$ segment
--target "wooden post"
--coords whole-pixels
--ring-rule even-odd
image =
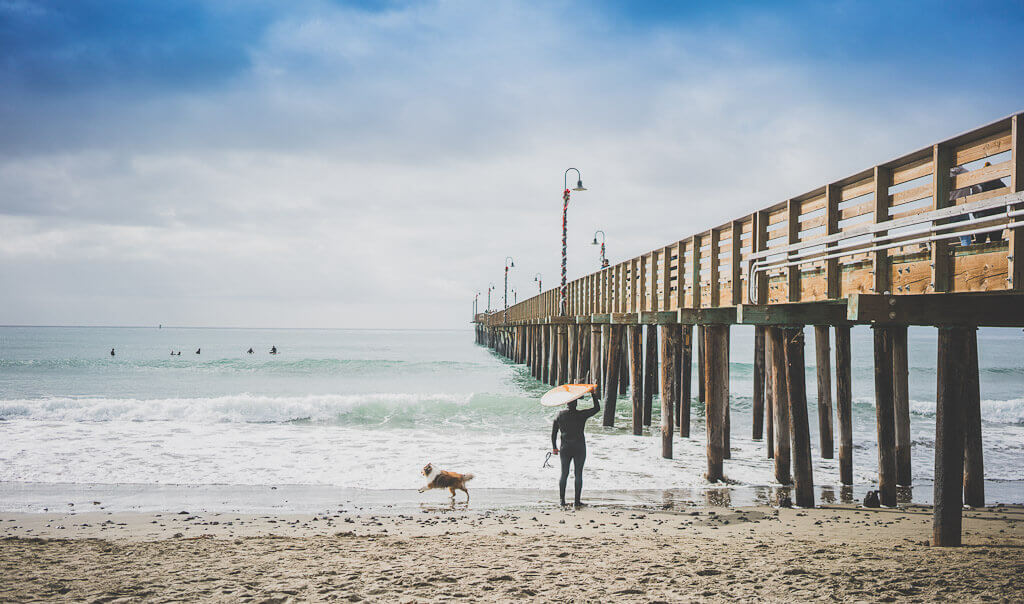
[[[753,417],[752,440],[761,440],[764,432],[765,359],[765,326],[755,326],[753,376]]]
[[[644,382],[643,391],[643,425],[650,426],[652,421],[652,412],[653,398],[657,383],[658,369],[657,363],[658,349],[657,326],[647,324],[646,328]]]
[[[882,505],[892,507],[896,506],[896,472],[894,418],[892,379],[893,375],[892,360],[892,340],[890,327],[877,325],[873,327],[874,337],[874,376],[879,469],[878,474],[880,500]]]
[[[549,355],[550,341],[550,333],[549,326],[543,325],[539,325],[540,336],[539,341],[540,348],[538,361],[539,365],[540,380],[546,384],[550,383],[549,373],[550,369]]]
[[[566,344],[568,349],[566,373],[563,380],[567,383],[577,383],[575,372],[578,361],[577,334],[577,330],[576,325],[571,324],[563,327],[566,331]]]
[[[767,458],[773,459],[775,450],[774,439],[774,406],[773,377],[774,371],[772,359],[773,359],[773,346],[769,327],[762,327],[764,335],[765,353],[764,359],[765,371],[765,384],[766,446]]]
[[[836,410],[839,427],[839,462],[840,480],[843,485],[853,485],[852,456],[852,390],[851,367],[850,326],[835,326],[836,354]]]
[[[548,355],[547,362],[549,367],[548,374],[548,385],[557,385],[557,348],[558,342],[556,332],[556,328],[554,324],[549,324],[547,327],[549,341],[548,346]]]
[[[1010,192],[1017,192],[1024,191],[1024,115],[1014,115],[1011,124]],[[1008,229],[1008,277],[1008,288],[1019,291],[1024,288],[1024,242],[1024,233],[1019,229]],[[1018,223],[1022,220],[1016,217],[1012,222]],[[1018,209],[1022,207],[1018,203],[1013,209]]]
[[[602,386],[603,391],[606,392],[608,387],[607,359],[611,335],[611,326],[604,323],[601,327],[602,331],[601,338],[601,352],[600,357],[601,373],[599,382]]]
[[[643,389],[641,385],[643,381],[643,357],[642,352],[643,346],[642,339],[643,325],[630,325],[628,329],[629,353],[631,380],[633,386],[631,391],[632,413],[632,429],[634,435],[643,435]]]
[[[692,359],[693,325],[681,325],[681,347],[679,362],[680,374],[678,386],[679,396],[679,411],[677,421],[680,437],[688,438],[690,434],[692,379]]]
[[[890,327],[892,342],[893,366],[893,391],[896,467],[896,484],[904,486],[911,486],[912,482],[909,396],[908,341],[908,329],[906,325]]]
[[[622,343],[621,326],[611,325],[611,330],[607,361],[607,380],[604,400],[605,404],[603,420],[603,426],[614,426],[616,399],[617,401],[620,367],[621,348]]]
[[[701,403],[706,402],[706,368],[705,335],[705,326],[700,324],[697,328],[697,355],[698,359],[697,363],[698,375],[698,399]]]
[[[581,382],[592,383],[596,383],[591,380],[590,373],[591,330],[589,325],[583,324],[579,326],[578,332],[580,352],[578,364],[577,374]]]
[[[793,472],[795,487],[795,504],[806,508],[814,507],[813,474],[806,394],[804,352],[804,336],[802,328],[791,328],[785,330],[786,385],[789,403],[790,431],[792,438]]]
[[[711,482],[723,480],[723,471],[725,415],[725,400],[728,395],[727,374],[728,357],[726,325],[708,325],[705,330],[705,356],[708,366],[708,374],[707,399],[705,404],[706,445],[707,467],[706,479]]]
[[[569,343],[568,332],[568,326],[561,323],[558,327],[558,381],[556,385],[569,382],[568,369],[568,363],[569,355],[568,347]]]
[[[723,413],[723,433],[722,438],[723,458],[727,460],[731,458],[731,421],[729,389],[730,379],[730,330],[727,324],[724,328],[724,339],[725,357],[726,361],[721,370],[724,374],[723,384],[725,392],[722,401]]]
[[[954,163],[952,150],[948,145],[934,144],[933,149],[933,171],[932,178],[933,200],[933,209],[937,210],[952,205],[949,198],[952,181],[950,171]],[[931,241],[931,279],[932,293],[950,291],[952,284],[951,272],[952,260],[949,251],[949,244],[947,240]]]
[[[970,328],[960,327],[940,327],[938,335],[936,426],[934,484],[933,531],[932,546],[961,546],[964,457],[964,381],[969,379],[967,333]]]
[[[673,442],[672,444],[674,402],[677,396],[678,388],[678,356],[681,330],[678,325],[662,325],[660,329],[661,333],[661,366],[662,434],[662,457],[668,459],[673,458]]]
[[[964,427],[965,431],[964,502],[970,507],[981,507],[985,506],[984,470],[982,444],[982,430],[980,408],[980,391],[978,367],[977,331],[973,328],[967,328],[965,335],[967,342],[968,356],[966,362],[966,373],[964,381]]]
[[[775,480],[781,484],[787,485],[792,483],[790,475],[790,462],[789,401],[786,380],[785,355],[785,348],[783,328],[771,326],[768,330],[768,335],[770,339],[772,396],[775,451]]]
[[[631,386],[628,360],[625,353],[628,348],[628,334],[626,328],[620,328],[619,331],[621,335],[621,349],[624,353],[620,354],[619,381],[619,395],[624,396],[627,391],[627,387]]]
[[[833,459],[832,407],[831,400],[831,375],[829,326],[825,325],[814,325],[816,354],[817,392],[817,405],[821,458],[826,459]]]
[[[602,393],[601,368],[602,363],[601,346],[601,337],[602,329],[601,325],[595,323],[590,326],[591,330],[590,340],[591,338],[590,373],[590,378],[592,383],[596,384],[596,395],[600,400]]]

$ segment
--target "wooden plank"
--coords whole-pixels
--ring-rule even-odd
[[[894,324],[939,326],[944,325],[963,325],[1024,328],[1024,293],[1007,291],[949,294],[905,295],[852,294],[847,300],[847,319],[862,324]]]
[[[838,205],[840,200],[838,187],[829,184],[826,189],[826,200],[827,204],[825,208],[826,228],[825,235],[833,235],[839,233]],[[833,258],[826,261],[825,267],[826,275],[826,298],[833,299],[840,297],[840,274],[838,266],[838,259]],[[830,254],[835,246],[826,244],[826,249]]]
[[[1010,191],[1015,194],[1024,190],[1024,117],[1017,115],[1012,118],[1011,127],[1011,139],[1012,149],[1011,158]],[[1011,290],[1024,290],[1024,255],[1024,233],[1019,229],[1010,229],[1009,234],[1008,265],[1008,285]],[[1013,219],[1014,223],[1020,222],[1020,219]]]
[[[795,245],[799,240],[799,226],[798,219],[800,211],[799,203],[791,199],[788,206],[788,245]],[[787,294],[786,299],[791,302],[799,301],[801,296],[800,279],[800,270],[798,266],[794,266],[787,269],[787,283],[786,281]]]
[[[690,277],[689,285],[691,289],[690,307],[695,309],[701,307],[701,291],[700,266],[702,261],[700,248],[703,237],[696,235],[690,238],[690,247],[692,258],[692,267]],[[682,290],[680,289],[678,309],[684,307],[683,301]],[[679,266],[682,267],[681,261]]]
[[[843,221],[860,216],[871,213],[875,206],[874,201],[868,201],[839,210],[839,219]]]
[[[953,188],[957,189],[999,178],[1009,176],[1012,168],[1012,159],[1004,162],[980,168],[964,173],[956,175],[953,179]]]
[[[873,182],[870,177],[854,183],[841,186],[840,200],[844,202],[867,194],[873,192]]]
[[[955,165],[961,165],[1007,151],[1012,149],[1012,132],[1008,132],[1004,131],[992,134],[979,140],[968,143],[957,147],[955,151]]]
[[[766,250],[768,242],[767,237],[767,214],[763,212],[758,212],[755,216],[754,236],[753,249],[755,254]],[[755,278],[755,283],[754,287],[757,303],[766,303],[768,296],[768,282],[767,275],[762,271],[756,275],[748,278]],[[752,299],[747,302],[754,302]]]
[[[933,194],[933,185],[930,183],[898,192],[891,195],[891,206],[897,206],[928,198]]]
[[[719,270],[720,265],[718,256],[719,252],[719,243],[721,235],[717,229],[712,229],[710,233],[710,242],[708,255],[710,268],[709,278],[710,288],[710,306],[716,307],[720,305]]]
[[[942,145],[933,145],[933,161],[935,169],[933,177],[933,204],[934,210],[950,206],[950,170],[952,166],[952,156],[951,149]],[[950,283],[950,267],[949,246],[946,241],[932,242],[931,273],[931,291],[938,292],[948,291]]]
[[[873,222],[877,224],[890,221],[888,206],[889,196],[888,192],[892,178],[891,170],[877,165],[874,170],[873,181],[874,185],[873,202]],[[889,261],[888,252],[883,250],[872,253],[873,291],[877,293],[889,292],[891,286],[889,275]],[[886,233],[878,233],[882,236]]]
[[[671,310],[670,299],[671,290],[670,285],[671,255],[671,250],[670,246],[665,246],[662,250],[662,276],[661,280],[662,284],[662,297],[660,310]],[[680,259],[680,265],[683,263]]]
[[[926,176],[932,173],[932,169],[934,156],[921,159],[902,166],[895,167],[891,167],[892,179],[893,186]]]
[[[775,304],[767,305],[738,305],[736,309],[736,323],[754,325],[790,325],[809,324],[830,325],[843,324],[847,323],[847,302],[844,298],[838,300]]]
[[[741,260],[741,246],[742,224],[738,221],[734,221],[732,229],[732,241],[730,259],[729,264],[731,269],[730,276],[730,291],[731,295],[728,304],[735,305],[742,303],[741,270],[742,265]]]

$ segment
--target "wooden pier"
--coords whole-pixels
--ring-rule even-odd
[[[984,506],[982,439],[976,329],[980,326],[1024,326],[1024,115],[1020,113],[926,147],[572,281],[566,291],[566,314],[559,315],[559,289],[549,290],[502,311],[475,315],[477,342],[530,367],[534,377],[550,385],[586,380],[600,384],[606,427],[614,424],[617,399],[630,385],[634,434],[649,424],[655,387],[661,398],[662,457],[672,458],[674,435],[690,437],[691,367],[696,343],[699,399],[705,401],[707,480],[721,480],[729,457],[729,334],[731,325],[755,325],[753,439],[766,438],[767,457],[773,458],[776,482],[793,485],[795,504],[813,507],[813,474],[804,371],[804,326],[814,326],[820,449],[826,459],[838,452],[840,482],[853,484],[850,326],[872,326],[877,423],[879,493],[883,506],[896,506],[896,486],[910,484],[910,422],[908,392],[907,325],[935,326],[938,337],[933,546],[960,545],[962,505]],[[834,448],[832,426],[830,330],[834,331],[835,411],[840,442]]]

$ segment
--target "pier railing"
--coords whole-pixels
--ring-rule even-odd
[[[650,312],[832,300],[859,294],[905,295],[1013,290],[1024,290],[1024,257],[1020,256],[1024,181],[1024,113],[1019,113],[878,165],[571,281],[566,291],[568,316]],[[559,290],[551,289],[501,311],[477,315],[476,322],[491,325],[518,324],[559,315]],[[997,233],[996,241],[973,243],[959,238],[987,232]]]

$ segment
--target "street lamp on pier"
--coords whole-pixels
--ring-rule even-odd
[[[490,313],[491,311],[491,292],[495,289],[495,285],[490,281],[487,293],[488,291],[487,306],[487,312]]]
[[[609,263],[606,257],[605,249],[605,234],[603,230],[596,230],[594,236],[592,245],[600,245],[600,268],[608,268]],[[598,232],[601,236],[600,243],[598,240]]]
[[[534,279],[538,284],[538,293],[542,293],[542,277],[540,272],[536,273]]]
[[[578,169],[574,168],[570,168],[565,171],[564,176],[562,237],[561,278],[559,297],[559,312],[563,317],[566,313],[566,277],[567,229],[567,212],[570,195],[570,191],[567,184],[567,176],[569,171],[575,171],[578,177],[577,186],[572,190],[577,191],[586,191],[582,184],[581,175]]]
[[[503,321],[507,316],[507,310],[508,306],[507,302],[508,286],[508,273],[510,268],[514,268],[514,262],[511,256],[506,256],[505,260],[504,279],[504,297],[503,301],[505,314],[503,317]]]

